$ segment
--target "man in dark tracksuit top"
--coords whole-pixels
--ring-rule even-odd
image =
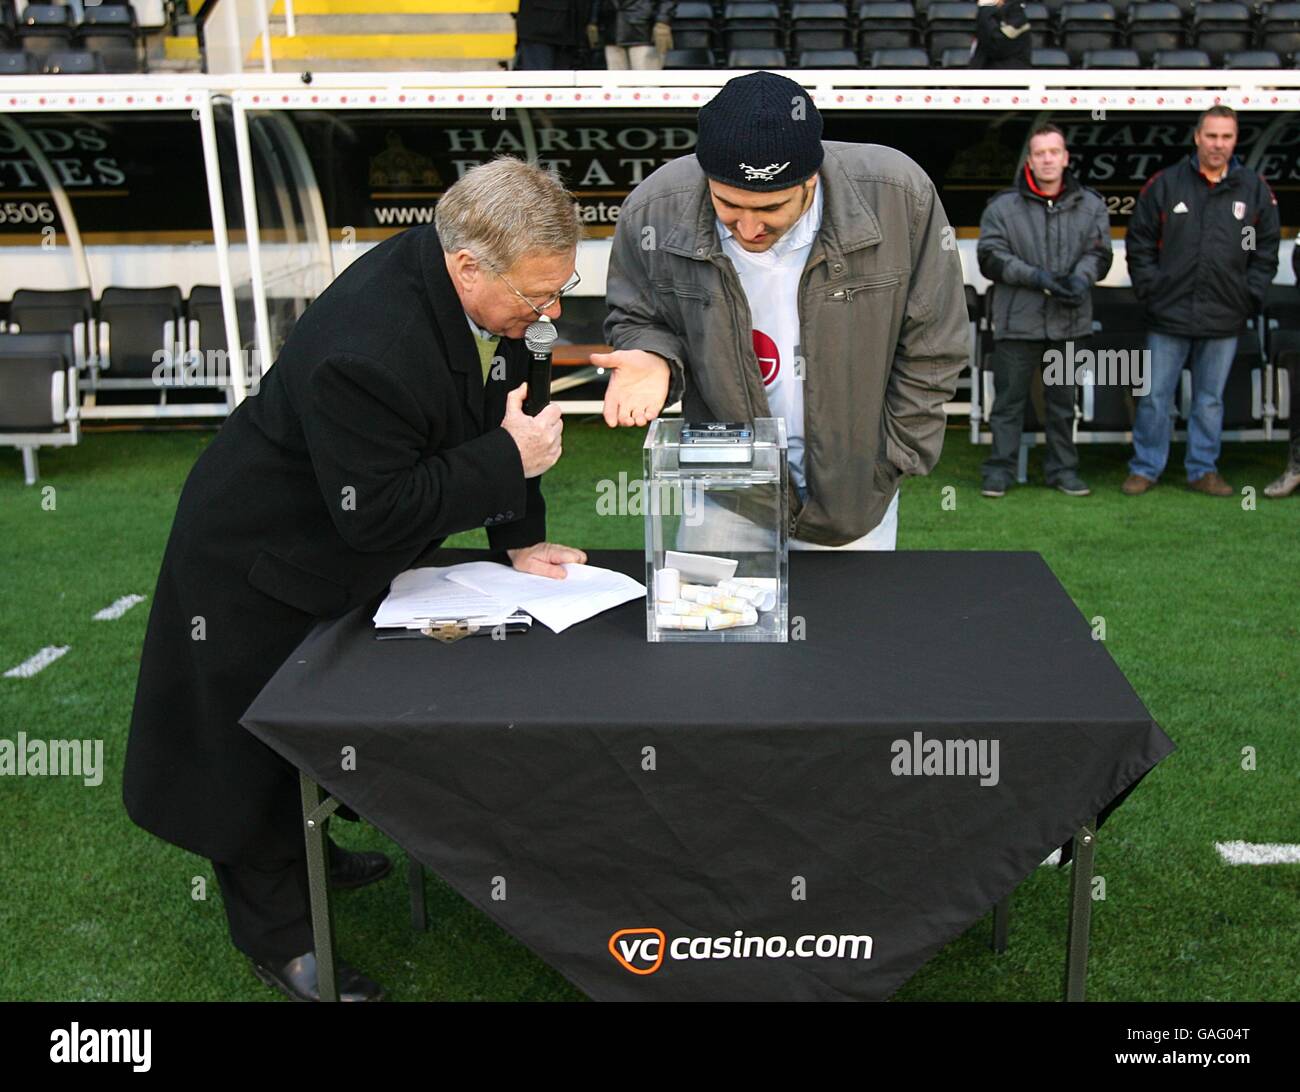
[[[1186,464],[1188,488],[1214,496],[1232,496],[1235,490],[1217,473],[1223,414],[1222,395],[1246,318],[1258,313],[1277,269],[1280,231],[1276,197],[1261,177],[1232,157],[1238,133],[1234,110],[1216,105],[1202,114],[1195,132],[1196,153],[1151,177],[1139,195],[1127,235],[1127,264],[1136,296],[1146,304],[1150,361],[1150,393],[1138,399],[1134,427],[1134,454],[1122,489],[1126,495],[1140,495],[1155,485],[1166,464],[1171,436],[1173,399],[1185,363],[1191,362],[1193,402],[1188,425]]]
[[[1078,458],[1073,439],[1075,391],[1072,350],[1083,345],[1091,331],[1091,287],[1108,273],[1112,260],[1108,212],[1102,196],[1079,183],[1068,169],[1069,157],[1060,128],[1047,123],[1031,133],[1027,159],[1014,186],[993,196],[981,217],[977,256],[981,272],[996,284],[992,291],[993,367],[996,396],[990,418],[993,448],[983,467],[982,495],[1001,498],[1014,480],[1025,408],[1034,371],[1048,364],[1044,377],[1047,449],[1043,463],[1046,483],[1069,495],[1084,496],[1090,491],[1077,472]]]
[[[991,69],[1022,69],[1032,67],[1032,29],[1022,3],[1017,0],[979,0],[975,41],[969,67]]]
[[[1288,462],[1283,474],[1264,488],[1265,497],[1277,499],[1289,496],[1300,487],[1300,424],[1296,423],[1300,415],[1300,369],[1296,363],[1296,358],[1293,354],[1289,366],[1291,395],[1290,438]],[[1300,238],[1292,249],[1292,265],[1298,289],[1300,287]]]

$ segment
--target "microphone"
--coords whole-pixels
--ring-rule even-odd
[[[552,347],[559,335],[553,323],[548,319],[541,319],[530,324],[526,329],[524,335],[525,346],[530,356],[528,368],[528,393],[524,407],[525,413],[535,416],[550,402],[550,394],[552,358]]]

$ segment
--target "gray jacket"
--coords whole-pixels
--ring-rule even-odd
[[[799,309],[804,367],[805,465],[809,498],[801,505],[791,489],[791,535],[804,540],[836,546],[864,535],[879,523],[903,474],[927,474],[939,459],[945,426],[944,407],[968,358],[969,331],[960,263],[953,234],[932,181],[916,163],[895,148],[825,141],[823,220],[800,281]],[[752,320],[739,276],[722,250],[705,178],[694,155],[674,159],[641,183],[622,206],[608,270],[606,340],[616,348],[649,350],[673,362],[669,403],[681,395],[686,420],[748,420],[771,415],[751,339]]]
[[[993,195],[982,214],[977,252],[980,271],[997,286],[992,290],[991,323],[994,339],[1059,341],[1088,337],[1092,328],[1092,307],[1090,294],[1077,306],[1071,306],[1032,286],[1031,277],[1038,268],[1063,276],[1077,274],[1085,278],[1090,287],[1108,274],[1113,259],[1108,211],[1103,196],[1079,183],[1070,170],[1065,171],[1063,192],[1055,199],[1045,197],[1031,186],[1027,164],[1019,172],[1016,186]]]

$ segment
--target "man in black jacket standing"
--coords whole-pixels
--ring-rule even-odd
[[[1033,373],[1047,363],[1044,384],[1046,406],[1044,474],[1047,484],[1070,496],[1086,496],[1091,491],[1078,474],[1078,457],[1073,438],[1076,385],[1073,373],[1074,349],[1084,345],[1092,329],[1091,287],[1110,270],[1112,255],[1107,207],[1099,193],[1080,184],[1068,168],[1069,156],[1061,129],[1049,123],[1036,128],[1029,138],[1027,158],[1013,187],[992,197],[981,218],[977,255],[981,272],[995,284],[992,294],[993,370],[996,396],[990,416],[992,450],[982,469],[982,495],[1001,498],[1014,480],[1025,409]]]
[[[574,69],[580,67],[580,51],[585,51],[586,37],[584,29],[591,0],[520,0],[516,17],[517,49],[514,67],[518,70],[543,70]]]
[[[1188,489],[1214,496],[1231,496],[1235,492],[1217,471],[1223,412],[1222,394],[1247,317],[1259,313],[1277,268],[1280,231],[1276,198],[1264,179],[1233,157],[1238,131],[1236,113],[1227,106],[1214,106],[1201,115],[1194,135],[1196,151],[1186,159],[1151,176],[1140,193],[1127,234],[1127,267],[1136,296],[1146,304],[1150,361],[1150,393],[1138,400],[1134,425],[1134,453],[1122,491],[1127,495],[1141,495],[1155,485],[1166,465],[1171,435],[1173,399],[1185,363],[1192,371],[1193,404],[1189,418],[1186,466]]]
[[[1297,365],[1297,354],[1290,354],[1289,373],[1291,396],[1290,439],[1287,466],[1279,477],[1265,487],[1263,491],[1265,496],[1274,499],[1280,499],[1291,495],[1300,489],[1300,369]],[[1297,287],[1300,288],[1300,240],[1298,240],[1292,251],[1292,265]]]
[[[969,67],[988,69],[1026,69],[1032,67],[1032,28],[1020,0],[979,0],[974,47]]]
[[[394,577],[451,534],[486,525],[491,548],[506,551],[516,569],[562,578],[564,562],[585,560],[583,552],[547,543],[539,476],[559,458],[562,423],[555,404],[530,417],[521,412],[528,357],[519,337],[538,316],[559,317],[559,297],[573,274],[579,227],[572,199],[552,175],[517,160],[501,159],[467,172],[438,202],[435,225],[405,231],[360,257],[312,304],[298,322],[256,394],[238,406],[196,463],[183,489],[161,569],[144,645],[124,772],[124,799],[131,818],[148,831],[213,861],[234,945],[251,958],[257,977],[297,999],[318,999],[297,772],[238,722],[264,685],[316,623],[376,601]],[[331,851],[331,884],[351,888],[381,877],[391,866],[382,854],[350,854]],[[375,982],[340,963],[338,989],[343,1000],[376,1000],[383,992]]]

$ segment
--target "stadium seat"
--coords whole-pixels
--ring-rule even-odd
[[[727,50],[756,49],[779,50],[783,47],[780,25],[780,12],[777,3],[736,2],[727,4],[724,11],[723,35]]]
[[[60,4],[28,4],[19,18],[18,35],[24,49],[31,54],[41,57],[53,52],[66,52],[74,47],[73,9]]]
[[[967,68],[970,64],[971,52],[969,48],[954,47],[945,49],[940,58],[940,67],[945,69],[952,68]]]
[[[833,49],[831,50],[805,50],[798,55],[798,67],[812,69],[836,69],[857,70],[860,66],[857,56],[853,50],[845,49]]]
[[[107,70],[99,53],[80,51],[52,52],[43,57],[43,73],[48,74],[68,74],[79,75],[103,73]]]
[[[918,48],[886,48],[873,50],[869,58],[868,67],[888,69],[924,69],[930,67],[930,59],[926,51]]]
[[[1113,7],[1108,3],[1090,3],[1067,3],[1061,8],[1058,38],[1058,43],[1069,55],[1074,62],[1078,62],[1085,51],[1111,49],[1118,45],[1120,28]]]
[[[1172,2],[1179,10],[1182,19],[1185,24],[1190,24],[1192,15],[1196,6],[1198,0],[1168,0],[1168,2]]]
[[[1057,48],[1036,48],[1031,51],[1031,64],[1033,68],[1064,69],[1072,67],[1071,61],[1065,50]]]
[[[774,69],[786,67],[786,56],[783,50],[767,48],[743,48],[731,50],[728,54],[727,67],[746,69]]]
[[[926,16],[925,38],[930,57],[937,64],[945,49],[962,48],[969,50],[975,36],[977,5],[973,3],[955,3],[942,1],[930,4]]]
[[[1088,50],[1083,53],[1081,68],[1086,69],[1138,69],[1144,67],[1137,51],[1130,49],[1116,48],[1114,49]]]
[[[711,68],[713,64],[712,54],[707,48],[685,48],[670,50],[666,55],[664,61],[665,70],[684,69],[696,69]],[[674,36],[676,31],[674,27]]]
[[[40,68],[37,58],[24,51],[0,51],[0,75],[24,75],[39,72]]]
[[[1208,54],[1201,50],[1189,49],[1159,50],[1154,53],[1151,66],[1155,69],[1209,69],[1213,67],[1211,60]]]
[[[911,2],[880,2],[863,4],[858,8],[859,52],[864,57],[868,57],[875,49],[908,48],[919,46],[921,42],[921,34],[917,20],[916,10]]]
[[[1193,45],[1209,54],[1214,64],[1221,65],[1226,53],[1249,50],[1253,44],[1253,34],[1250,9],[1244,3],[1197,3],[1192,19]]]
[[[69,446],[79,441],[79,420],[77,382],[70,333],[0,334],[0,446],[14,447],[22,452],[26,485],[34,485],[38,477],[37,448],[44,446]]]
[[[714,10],[709,3],[684,2],[676,4],[676,12],[672,19],[672,27],[674,44],[679,50],[712,49],[716,46]]]
[[[74,364],[80,369],[89,366],[97,340],[94,324],[93,298],[89,289],[51,290],[21,289],[15,292],[9,307],[8,323],[9,329],[27,333],[67,333],[72,339]]]
[[[791,7],[790,51],[793,55],[809,50],[837,50],[847,48],[851,42],[847,5],[840,3],[812,3],[796,2]]]
[[[1274,51],[1283,56],[1288,56],[1300,50],[1300,3],[1271,3],[1263,6],[1259,22],[1259,44],[1260,48]]]
[[[187,326],[185,341],[187,350],[201,349],[226,350],[228,345],[224,324],[220,287],[211,285],[196,285],[191,290],[185,309]]]
[[[1183,49],[1187,44],[1183,15],[1174,3],[1151,2],[1138,4],[1129,11],[1127,38],[1129,48],[1136,50],[1143,59],[1148,64],[1155,51]]]
[[[160,288],[106,288],[101,295],[98,310],[99,353],[102,370],[110,373],[108,379],[99,379],[97,386],[108,389],[119,387],[135,389],[152,386],[149,380],[158,364],[174,362],[180,356],[182,332],[182,299],[179,287],[169,286]]]
[[[1225,55],[1223,67],[1228,70],[1257,69],[1273,69],[1282,67],[1282,61],[1277,53],[1269,50],[1246,50]]]
[[[84,18],[78,29],[78,39],[82,48],[99,53],[104,61],[105,71],[112,73],[128,73],[141,71],[141,55],[138,45],[140,38],[134,8],[129,5],[100,5],[86,8]]]
[[[1129,387],[1099,380],[1107,379],[1107,360],[1125,359],[1099,355],[1125,352],[1129,361],[1143,360],[1147,345],[1145,306],[1137,299],[1131,288],[1093,288],[1093,332],[1086,347],[1094,353],[1095,371],[1081,386],[1080,395],[1081,412],[1077,432],[1078,442],[1121,442],[1131,430],[1135,406],[1133,391]]]

